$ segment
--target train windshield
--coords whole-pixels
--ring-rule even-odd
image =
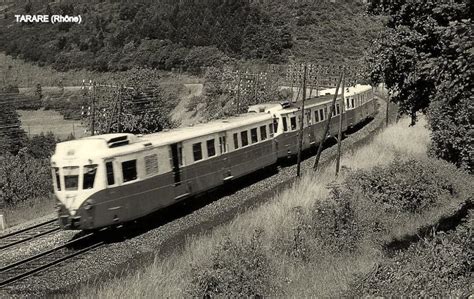
[[[91,165],[86,165],[84,166],[83,185],[83,189],[91,189],[94,187],[94,183],[96,175],[97,169],[98,164],[93,164]]]
[[[79,167],[77,166],[70,166],[66,167],[63,167],[64,176],[65,190],[68,191],[74,191],[78,190],[79,174]]]
[[[53,172],[53,179],[57,190],[60,191],[61,191],[61,182],[60,178],[59,169],[58,167],[54,167],[52,168]]]

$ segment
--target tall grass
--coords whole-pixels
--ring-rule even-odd
[[[331,210],[318,210],[315,206],[331,205],[331,186],[341,184],[349,172],[344,170],[338,178],[334,178],[334,164],[315,173],[306,173],[302,179],[267,203],[257,208],[238,215],[233,221],[206,234],[189,238],[181,252],[158,258],[147,268],[126,277],[121,277],[98,286],[92,285],[79,290],[80,296],[105,298],[128,297],[169,297],[202,296],[204,290],[208,291],[203,294],[220,294],[218,288],[224,288],[227,296],[241,296],[264,295],[298,297],[305,296],[336,297],[347,291],[357,276],[368,272],[383,258],[378,244],[365,235],[361,235],[355,248],[348,251],[339,250],[324,243],[324,239],[311,237],[318,225],[318,220],[332,219],[323,214]],[[370,144],[358,150],[346,153],[342,160],[342,166],[352,169],[368,169],[375,166],[386,165],[397,159],[427,159],[426,153],[429,140],[429,132],[425,127],[425,121],[421,120],[415,127],[408,127],[409,121],[403,118],[399,123],[390,126],[374,138]],[[408,233],[413,233],[421,226],[439,217],[442,211],[435,210],[422,215],[407,216],[402,215],[388,224],[386,240]],[[377,210],[368,204],[358,206],[357,214],[375,214],[361,217],[369,220],[380,216]],[[247,268],[255,261],[268,272],[256,277],[245,277],[253,268]],[[246,254],[239,253],[235,248],[247,248]],[[245,279],[256,282],[251,286]],[[223,285],[215,281],[228,282]],[[235,289],[235,285],[240,285],[240,289]]]
[[[23,223],[54,213],[56,204],[54,200],[48,197],[42,198],[36,198],[26,201],[20,203],[14,206],[8,206],[0,210],[0,214],[5,215],[7,227],[11,227]]]

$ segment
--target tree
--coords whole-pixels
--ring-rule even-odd
[[[165,94],[159,83],[159,77],[157,72],[151,69],[135,68],[122,74],[120,78],[111,79],[112,84],[108,86],[97,86],[95,92],[96,113],[95,118],[95,128],[99,133],[122,132],[141,134],[157,132],[167,128],[171,128],[178,125],[171,120],[170,114],[172,110],[176,105],[177,99],[176,95]],[[90,115],[86,115],[85,123],[89,127],[92,119]]]
[[[32,157],[36,159],[44,159],[50,158],[54,151],[57,140],[52,132],[48,132],[47,134],[42,133],[39,135],[34,136],[26,142],[26,153]]]
[[[14,108],[13,103],[13,99],[5,95],[0,95],[0,101],[3,102],[2,107],[0,110],[0,155],[8,153],[16,154],[22,147],[24,143],[26,136],[25,131],[21,127],[21,123],[18,115]]]
[[[368,60],[372,70],[370,75],[372,83],[384,81],[393,95],[391,100],[399,104],[399,114],[409,114],[412,119],[412,125],[416,124],[416,112],[426,112],[432,133],[432,153],[472,172],[473,168],[473,141],[472,130],[474,121],[472,115],[472,72],[470,68],[473,56],[472,29],[472,21],[469,8],[472,8],[472,2],[465,0],[450,1],[445,3],[428,1],[386,1],[381,0],[370,3],[369,12],[388,15],[387,28],[384,34],[374,45]]]

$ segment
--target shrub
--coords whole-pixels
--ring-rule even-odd
[[[10,154],[0,156],[0,173],[3,173],[0,177],[0,205],[12,205],[34,198],[47,196],[52,191],[51,180],[51,175],[49,169],[49,161],[46,159],[36,159],[26,154],[26,150],[22,149],[19,154],[15,156]]]
[[[227,236],[220,242],[210,254],[211,258],[210,265],[199,265],[192,268],[192,279],[191,283],[186,291],[191,297],[213,297],[217,296],[236,297],[261,297],[269,292],[270,270],[269,261],[264,252],[260,238],[262,231],[255,231],[249,240],[234,240]]]
[[[415,243],[406,250],[397,252],[395,256],[377,268],[369,280],[365,280],[362,285],[355,288],[357,294],[353,294],[349,297],[365,297],[366,295],[388,297],[401,295],[411,297],[467,297],[472,294],[473,288],[471,281],[472,263],[472,258],[474,254],[474,249],[472,241],[472,232],[473,218],[471,213],[466,223],[460,226],[454,231],[446,233],[440,232],[432,238],[423,240]]]
[[[397,159],[387,166],[383,167],[377,166],[370,170],[359,170],[350,173],[345,181],[345,192],[352,194],[359,191],[372,202],[381,204],[387,212],[401,212],[418,213],[436,204],[443,198],[454,196],[463,188],[456,183],[452,176],[457,174],[454,166],[435,160],[425,160],[419,161],[415,160],[401,161]]]
[[[333,194],[329,200],[316,201],[310,210],[306,210],[302,207],[294,207],[289,215],[291,225],[285,230],[280,233],[274,243],[277,250],[288,256],[293,258],[298,261],[306,262],[317,259],[323,255],[334,256],[338,256],[357,251],[359,242],[364,235],[360,221],[362,220],[357,217],[356,208],[348,197],[339,197]],[[338,187],[332,186],[335,193]]]
[[[334,256],[345,253],[355,251],[358,247],[359,241],[363,235],[363,233],[359,223],[361,219],[358,219],[352,197],[342,195],[341,190],[339,185],[331,185],[330,199],[325,201],[316,201],[312,210],[312,233],[318,247],[319,247]]]
[[[57,140],[52,132],[48,132],[46,135],[42,133],[39,135],[34,136],[26,142],[26,152],[32,157],[36,159],[45,159],[49,158],[54,151]]]

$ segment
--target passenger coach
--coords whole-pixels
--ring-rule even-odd
[[[58,143],[51,161],[55,193],[57,198],[60,223],[63,228],[90,230],[134,220],[189,197],[206,191],[276,163],[278,159],[294,155],[297,149],[301,112],[300,103],[267,103],[250,107],[247,114],[194,126],[141,136],[130,134],[107,134]],[[370,87],[360,85],[346,89],[344,105],[338,100],[331,118],[330,135],[337,135],[339,119],[344,112],[343,131],[360,122],[375,112],[375,105]],[[306,101],[303,134],[303,149],[307,149],[322,139],[324,121],[328,119],[333,90],[329,90],[327,95],[316,97]]]
[[[135,219],[188,197],[216,187],[224,183],[275,163],[277,158],[272,140],[274,135],[272,119],[268,113],[244,115],[224,120],[137,137],[132,134],[111,134],[88,137],[82,139],[58,143],[52,162],[55,193],[59,201],[59,216],[61,225],[65,228],[94,229]]]
[[[298,149],[298,136],[300,132],[301,120],[301,102],[289,103],[283,107],[279,104],[275,103],[255,105],[250,107],[248,111],[259,112],[266,112],[272,115],[275,129],[275,148],[277,152],[277,157],[282,158],[294,155]],[[305,112],[303,132],[303,150],[307,149],[321,141],[323,137],[324,127],[325,122],[328,118],[328,114],[333,100],[334,89],[325,90],[325,95],[309,99],[305,101]],[[342,124],[342,131],[344,131],[374,114],[376,110],[375,101],[373,101],[372,87],[365,85],[357,85],[354,87],[347,88],[345,92],[345,99],[344,116]],[[330,125],[329,136],[337,136],[339,125],[339,119],[342,113],[341,100],[340,95],[336,102],[330,121]]]

